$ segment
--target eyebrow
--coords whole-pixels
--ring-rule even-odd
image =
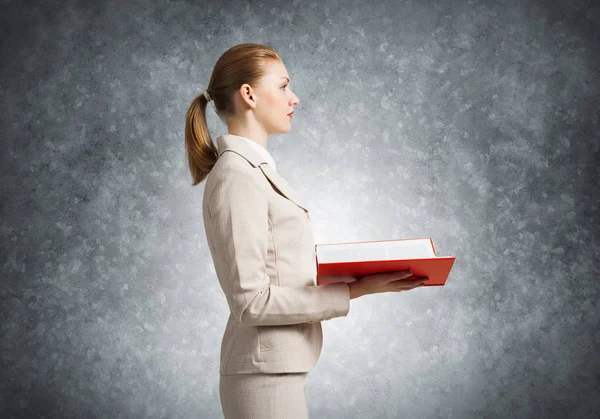
[[[287,79],[289,83],[290,79],[289,78],[284,76],[285,77],[281,77],[281,79]]]

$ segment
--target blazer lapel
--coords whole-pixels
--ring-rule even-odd
[[[308,210],[297,195],[281,175],[280,176],[262,157],[262,156],[241,140],[229,134],[225,134],[217,138],[217,146],[219,156],[228,151],[232,151],[242,156],[255,167],[259,167],[263,173],[274,187],[285,197],[304,210],[308,214]]]
[[[276,188],[280,193],[300,207],[307,212],[309,211],[296,194],[285,180],[285,179],[278,174],[269,164],[265,163],[259,165],[259,167],[268,179]]]

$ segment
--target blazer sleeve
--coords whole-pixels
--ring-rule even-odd
[[[217,275],[232,314],[237,320],[246,325],[283,325],[318,321],[347,315],[350,307],[349,285],[343,282],[317,286],[291,287],[272,285],[266,272],[266,263],[269,231],[268,206],[265,187],[260,178],[254,173],[234,168],[227,173],[216,186],[208,205],[208,223],[206,232]]]

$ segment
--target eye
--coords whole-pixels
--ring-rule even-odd
[[[285,86],[286,87],[289,85],[287,84],[281,87],[285,90]]]

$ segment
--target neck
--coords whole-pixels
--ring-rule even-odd
[[[228,124],[228,134],[235,135],[247,138],[257,143],[266,149],[267,148],[268,136],[269,135],[262,127],[257,124],[251,124],[237,123],[233,122],[235,123]]]

